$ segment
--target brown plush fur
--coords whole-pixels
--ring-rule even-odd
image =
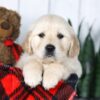
[[[20,25],[20,17],[18,13],[14,11],[6,9],[7,8],[1,7],[0,8],[0,19],[3,19],[7,21],[13,26],[13,30],[11,39],[15,40],[19,35],[19,33],[20,29],[19,31]]]
[[[6,47],[3,43],[0,43],[0,62],[4,63],[5,64],[15,64],[16,60],[15,60],[10,47]]]
[[[20,30],[20,17],[18,13],[14,11],[7,9],[3,7],[0,7],[0,62],[3,62],[5,64],[14,64],[15,62],[15,60],[12,53],[11,48],[12,47],[8,47],[4,45],[4,41],[8,39],[10,39],[14,41],[15,40],[18,38]],[[8,29],[3,29],[1,26],[2,22],[7,22],[10,26],[11,29],[10,29],[6,30]],[[9,27],[7,25],[3,27]]]

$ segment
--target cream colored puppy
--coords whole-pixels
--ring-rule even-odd
[[[22,55],[20,59],[17,63],[16,66],[18,66],[23,69],[23,74],[26,85],[27,84],[32,87],[34,87],[42,83],[44,88],[47,89],[53,88],[61,79],[66,80],[72,73],[76,73],[78,76],[79,77],[81,76],[82,72],[81,66],[78,60],[79,48],[79,42],[75,35],[73,30],[71,26],[62,18],[58,16],[54,15],[46,15],[37,20],[33,25],[29,31],[28,35],[22,46],[25,51]]]

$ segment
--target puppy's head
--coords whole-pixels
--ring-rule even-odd
[[[48,61],[52,61],[64,59],[64,57],[73,57],[78,56],[79,50],[79,42],[75,35],[73,30],[71,26],[69,26],[67,22],[62,18],[58,16],[52,15],[46,15],[48,16],[44,16],[39,19],[35,22],[31,28],[29,33],[25,41],[24,42],[23,47],[26,52],[30,54],[34,54],[35,55],[41,59],[47,62]]]

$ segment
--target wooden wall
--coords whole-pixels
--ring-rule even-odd
[[[34,21],[35,20],[39,17],[46,14],[55,14],[59,15],[63,17],[67,20],[69,18],[70,18],[73,24],[73,26],[76,33],[80,21],[84,18],[86,23],[88,23],[87,27],[88,26],[90,26],[93,22],[95,25],[95,26],[94,30],[97,31],[100,29],[100,23],[99,25],[100,19],[100,0],[0,0],[0,6],[2,6],[15,10],[19,12],[22,18],[21,23],[21,34],[18,40],[18,42],[22,42],[22,41],[26,35],[27,32],[29,27]],[[98,32],[96,36],[96,32],[93,31],[93,38],[96,39],[98,38]],[[88,34],[84,31],[87,30],[83,28],[84,30],[83,37],[84,37]],[[100,34],[99,37],[100,39]]]

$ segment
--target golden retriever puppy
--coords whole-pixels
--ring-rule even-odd
[[[45,89],[49,89],[54,87],[60,80],[66,80],[72,73],[76,73],[78,76],[79,77],[81,76],[82,72],[81,66],[78,60],[79,48],[79,42],[73,31],[72,27],[62,18],[58,16],[54,15],[47,15],[42,17],[35,22],[34,23],[29,31],[28,35],[25,40],[22,46],[25,51],[21,56],[19,60],[16,65],[16,66],[20,67],[23,71],[23,75],[24,77],[25,83],[32,87],[36,87],[38,85],[42,83],[42,84]]]

